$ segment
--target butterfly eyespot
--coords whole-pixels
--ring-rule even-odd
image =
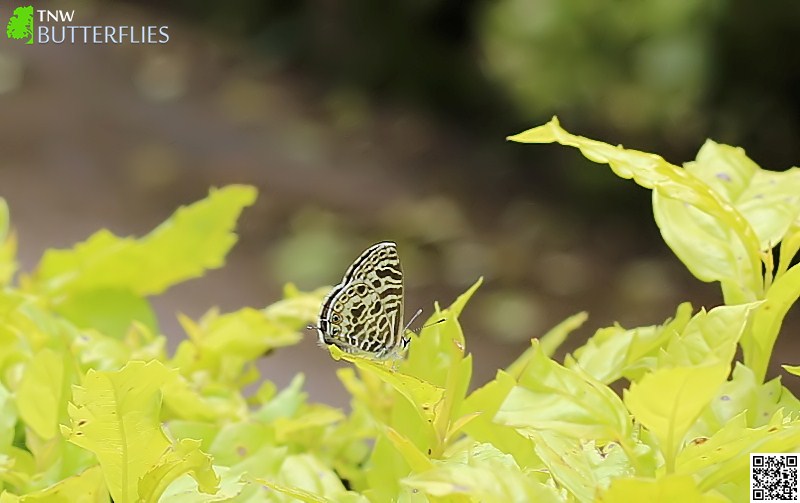
[[[331,317],[331,321],[334,323],[338,323],[342,321],[341,318],[341,316],[337,314],[333,314]]]

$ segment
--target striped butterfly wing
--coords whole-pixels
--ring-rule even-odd
[[[363,352],[378,358],[387,358],[399,354],[408,342],[403,336],[402,329],[403,307],[403,276],[395,243],[383,242],[374,245],[361,254],[348,269],[341,283],[334,287],[323,302],[319,325],[320,341],[326,344],[333,344],[348,352]]]
[[[389,319],[393,341],[393,343],[399,343],[403,335],[404,288],[403,283],[403,275],[396,244],[388,241],[378,243],[366,250],[346,271],[343,282],[363,281],[371,285],[377,292],[384,307],[384,311]]]

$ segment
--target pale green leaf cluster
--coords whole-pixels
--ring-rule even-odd
[[[0,503],[41,501],[128,502],[487,502],[748,501],[748,453],[800,451],[800,402],[776,379],[765,382],[765,373],[783,317],[800,295],[800,266],[790,264],[800,247],[797,170],[779,174],[762,171],[739,150],[709,142],[685,169],[654,156],[568,134],[555,121],[513,137],[524,142],[557,142],[578,147],[592,160],[609,164],[616,173],[654,191],[654,211],[665,239],[688,268],[703,281],[720,281],[726,304],[698,311],[685,302],[662,324],[628,329],[618,325],[603,328],[560,363],[551,357],[562,342],[588,318],[578,313],[531,342],[531,347],[488,383],[472,383],[473,358],[458,319],[481,280],[444,310],[436,305],[425,329],[413,336],[406,359],[380,362],[330,348],[331,356],[346,363],[335,375],[352,397],[348,411],[308,401],[301,373],[284,390],[261,378],[255,362],[301,340],[304,326],[315,320],[325,289],[307,294],[287,285],[284,298],[263,309],[245,308],[227,314],[212,310],[198,319],[178,316],[186,335],[170,355],[150,305],[150,297],[224,263],[240,212],[255,200],[255,189],[238,185],[212,191],[208,198],[177,211],[173,217],[143,238],[119,238],[103,230],[72,249],[48,252],[34,272],[15,281],[15,240],[4,204],[0,206],[0,479]],[[787,361],[785,369],[800,375],[798,362]]]
[[[588,342],[565,359],[565,367],[607,384],[626,379],[622,402],[633,421],[634,436],[615,440],[628,455],[633,478],[618,478],[594,496],[604,501],[634,501],[648,497],[673,501],[677,498],[748,501],[748,457],[750,452],[788,452],[800,450],[798,414],[800,403],[777,379],[763,382],[783,319],[800,295],[800,264],[791,265],[800,247],[800,167],[777,173],[761,169],[740,149],[707,141],[695,160],[679,168],[656,155],[612,145],[571,134],[555,118],[548,123],[508,138],[523,143],[557,143],[578,148],[589,160],[609,165],[614,173],[652,191],[654,217],[668,246],[699,280],[720,282],[725,305],[692,314],[691,306],[682,303],[673,318],[660,325],[627,329],[617,326],[599,330]],[[538,400],[536,414],[541,415],[543,400]],[[739,348],[744,361],[734,361]],[[800,367],[786,365],[790,374]]]
[[[288,285],[284,299],[264,309],[245,308],[231,313],[209,312],[198,320],[179,317],[187,335],[172,355],[168,353],[150,304],[150,296],[224,264],[225,257],[237,239],[234,230],[241,211],[255,201],[256,191],[244,185],[212,190],[206,199],[178,210],[171,218],[143,238],[119,237],[102,230],[70,250],[49,250],[33,273],[13,284],[15,241],[4,202],[0,207],[0,276],[5,286],[0,292],[0,502],[81,502],[232,501],[286,501],[295,493],[331,500],[351,497],[336,470],[354,469],[368,447],[360,442],[365,436],[345,425],[352,423],[338,408],[307,403],[300,375],[290,387],[278,393],[273,383],[263,382],[255,393],[245,393],[247,387],[261,380],[255,362],[268,352],[300,341],[302,328],[315,314],[325,290],[305,294]]]

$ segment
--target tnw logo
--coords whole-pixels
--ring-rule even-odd
[[[7,37],[10,39],[20,40],[27,39],[26,44],[34,44],[34,17],[33,19],[34,10],[32,6],[22,6],[15,9],[7,24]]]
[[[10,18],[7,25],[7,35],[9,39],[22,40],[26,40],[25,44],[34,44],[35,33],[34,32],[34,11],[37,15],[36,18],[39,23],[59,23],[72,22],[74,18],[75,10],[69,11],[57,10],[53,11],[47,10],[34,10],[33,6],[21,6],[14,9],[13,14]]]

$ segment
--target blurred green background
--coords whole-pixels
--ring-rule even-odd
[[[652,220],[649,194],[565,148],[508,144],[503,137],[542,123],[556,113],[571,132],[660,154],[676,164],[692,159],[706,138],[743,147],[760,166],[781,171],[800,160],[800,2],[777,0],[767,6],[742,0],[618,2],[582,0],[277,1],[273,0],[97,2],[80,0],[39,2],[35,8],[75,10],[78,24],[169,25],[170,41],[165,45],[27,46],[3,39],[0,45],[0,100],[4,113],[0,138],[0,194],[8,200],[20,238],[23,267],[31,270],[46,246],[68,247],[102,226],[122,235],[146,233],[179,206],[203,197],[209,186],[243,181],[261,188],[259,202],[243,216],[240,241],[226,268],[173,290],[155,301],[166,333],[180,338],[175,311],[196,316],[211,307],[263,306],[277,299],[285,281],[307,289],[338,282],[351,260],[376,240],[397,240],[406,274],[406,313],[452,299],[482,275],[487,281],[464,314],[467,342],[476,355],[476,384],[484,381],[526,347],[527,341],[576,311],[589,310],[590,320],[576,335],[576,340],[618,320],[624,327],[662,322],[683,299],[711,307],[721,301],[716,286],[694,281],[664,245]],[[283,384],[298,370],[308,373],[311,392],[332,402],[344,399],[330,373],[335,366],[309,335],[304,343],[264,362],[264,372]],[[800,327],[795,309],[778,344],[779,363],[799,363],[800,349],[788,336]]]

